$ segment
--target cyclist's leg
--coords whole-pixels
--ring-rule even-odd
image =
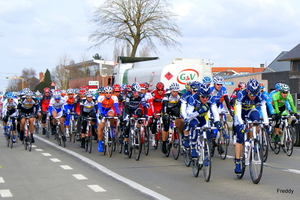
[[[105,121],[101,119],[101,120],[98,125],[98,150],[99,152],[103,152],[104,151],[103,146],[103,132],[105,125]]]
[[[237,138],[235,146],[235,173],[240,174],[242,173],[241,155],[242,154],[244,138],[244,134],[243,125],[235,125],[236,132],[237,136]]]
[[[32,115],[34,114],[32,113],[29,119],[29,125],[30,129],[29,127],[31,139],[32,144],[33,143],[35,143],[35,142],[33,135],[35,126],[34,128],[34,126],[36,118]]]

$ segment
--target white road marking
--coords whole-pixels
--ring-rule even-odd
[[[300,170],[290,169],[286,169],[288,170],[284,170],[282,171],[286,171],[291,173],[300,174]]]
[[[79,180],[86,180],[87,178],[81,174],[73,174],[74,177]]]
[[[65,165],[61,165],[59,166],[65,170],[72,170],[74,168],[69,167],[71,166]]]
[[[5,183],[4,179],[1,177],[0,178],[0,183]]]
[[[98,185],[89,185],[87,186],[95,192],[105,192],[107,191]]]
[[[41,149],[35,149],[35,151],[44,151]]]
[[[36,145],[32,145],[33,149],[34,148],[38,147]]]
[[[59,159],[55,158],[51,158],[50,160],[54,162],[61,162]]]
[[[168,200],[170,199],[140,184],[135,182],[116,173],[110,170],[96,162],[81,155],[75,152],[65,148],[59,146],[41,137],[37,136],[36,136],[38,139],[52,146],[73,156],[94,167],[106,174],[126,184],[130,187],[135,189],[156,199],[164,200]]]
[[[6,189],[4,190],[0,190],[0,193],[1,197],[5,198],[6,197],[12,197],[13,196],[11,192],[9,191],[11,190]]]
[[[49,153],[42,153],[42,155],[47,156],[53,156]]]

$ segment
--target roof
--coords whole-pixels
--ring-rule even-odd
[[[156,60],[160,57],[127,57],[119,56],[118,59],[118,63],[131,63],[144,61],[155,60]]]
[[[277,61],[289,61],[296,60],[300,60],[300,44],[299,44],[296,46],[286,54],[279,60]]]
[[[264,72],[274,72],[285,71],[289,71],[290,69],[290,63],[289,61],[277,62],[289,52],[287,51],[282,51],[268,66]]]
[[[93,61],[95,60],[88,60],[90,61],[86,61],[78,63],[72,64],[64,67],[67,69],[69,69],[79,67],[87,67],[95,65],[97,65],[99,64]]]

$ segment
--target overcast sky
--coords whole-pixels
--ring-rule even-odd
[[[259,67],[260,63],[269,64],[283,51],[288,51],[300,43],[300,14],[299,10],[300,4],[299,0],[206,0],[169,0],[173,5],[173,11],[179,15],[177,23],[184,36],[177,39],[182,45],[181,50],[168,50],[162,46],[158,46],[159,54],[151,53],[151,56],[158,56],[164,63],[170,63],[174,57],[200,58],[206,60],[211,59],[215,66],[232,66]],[[102,4],[105,0],[0,0],[0,91],[8,84],[7,76],[21,75],[22,68],[33,68],[38,73],[43,72],[47,69],[51,70],[58,64],[60,56],[67,55],[76,62],[80,62],[82,56],[86,55],[89,59],[96,53],[109,60],[113,59],[113,44],[108,44],[100,49],[88,49],[92,44],[87,40],[93,29],[88,22],[92,17],[94,9]]]

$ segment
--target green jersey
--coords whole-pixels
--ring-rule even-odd
[[[286,98],[283,98],[280,91],[276,92],[272,97],[272,98],[275,111],[275,114],[280,113],[279,108],[280,107],[285,106],[285,102],[288,101],[291,107],[293,112],[296,113],[297,113],[297,110],[294,104],[292,95],[289,93],[288,93]]]

